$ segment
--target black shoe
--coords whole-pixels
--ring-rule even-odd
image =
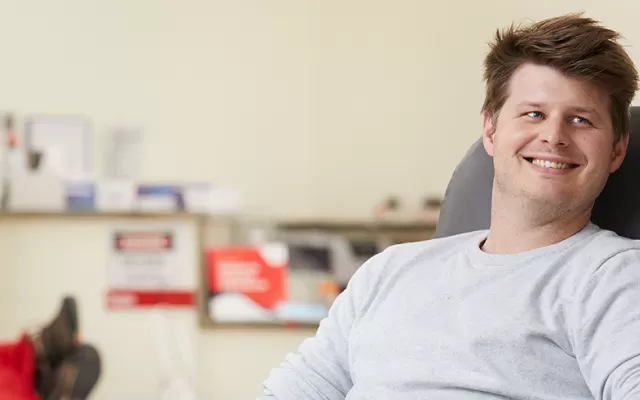
[[[42,397],[46,400],[85,400],[94,388],[99,378],[101,371],[101,361],[99,353],[93,346],[86,344],[80,345],[56,367],[54,373],[56,377],[53,389]]]
[[[75,349],[78,343],[78,322],[77,305],[75,299],[71,297],[64,297],[59,313],[51,322],[42,329],[35,339],[34,345],[39,360],[53,365],[58,364]]]

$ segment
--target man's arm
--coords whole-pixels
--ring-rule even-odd
[[[351,279],[345,291],[338,296],[331,308],[327,317],[320,324],[315,337],[305,340],[296,353],[290,354],[280,366],[273,370],[264,384],[264,395],[260,399],[295,400],[305,399],[314,400],[343,400],[353,385],[349,368],[349,338],[353,324],[371,301],[381,270],[386,263],[388,249],[372,258],[359,268]]]
[[[640,399],[640,249],[634,249],[617,254],[608,260],[592,275],[575,300],[577,308],[575,330],[573,336],[575,354],[586,382],[595,398],[605,400]]]

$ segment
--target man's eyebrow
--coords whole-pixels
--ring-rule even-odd
[[[542,108],[544,104],[537,102],[525,101],[518,104],[517,105],[518,108],[530,107],[531,108]]]
[[[592,107],[584,106],[577,106],[575,107],[571,107],[571,111],[581,113],[587,113],[599,116],[598,110]]]

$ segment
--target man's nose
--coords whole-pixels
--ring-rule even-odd
[[[540,133],[540,139],[545,143],[552,146],[565,147],[570,143],[569,127],[567,125],[564,121],[554,120],[549,119],[543,128]]]

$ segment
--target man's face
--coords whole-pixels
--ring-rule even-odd
[[[533,202],[541,209],[554,214],[588,209],[601,191],[610,173],[616,170],[622,163],[628,142],[628,137],[615,143],[609,108],[608,96],[596,86],[586,81],[567,77],[550,67],[531,64],[525,64],[514,73],[510,82],[509,95],[496,120],[485,113],[483,139],[485,149],[494,159],[496,189],[502,193]]]

